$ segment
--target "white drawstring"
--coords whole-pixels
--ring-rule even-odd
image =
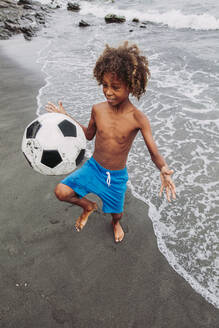
[[[106,180],[108,187],[110,187],[111,179],[110,172],[107,171],[106,173],[107,175],[107,180]]]

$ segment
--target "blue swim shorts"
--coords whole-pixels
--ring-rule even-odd
[[[100,197],[103,203],[102,209],[104,213],[122,213],[123,211],[125,197],[125,193],[127,188],[126,184],[128,180],[128,175],[126,167],[120,170],[108,170],[102,167],[92,156],[83,166],[69,175],[64,179],[61,182],[74,190],[78,195],[80,199],[86,195],[86,194],[91,193],[95,194]]]

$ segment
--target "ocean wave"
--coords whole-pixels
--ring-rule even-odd
[[[207,289],[202,286],[196,279],[189,274],[177,260],[176,256],[168,249],[162,235],[161,230],[160,212],[156,208],[150,200],[146,199],[142,196],[137,193],[134,187],[129,180],[128,185],[132,192],[133,196],[147,204],[149,207],[149,216],[152,221],[154,232],[157,238],[158,247],[161,253],[167,258],[169,263],[173,269],[187,281],[197,293],[201,294],[206,300],[217,308],[219,308],[219,300],[217,296]],[[162,230],[166,228],[164,224]]]
[[[213,16],[207,13],[201,14],[184,14],[179,10],[172,10],[162,13],[156,10],[148,10],[147,13],[145,7],[143,12],[139,9],[140,10],[128,9],[120,9],[115,6],[111,5],[106,6],[101,6],[101,7],[96,4],[92,4],[87,2],[82,4],[80,14],[84,15],[91,14],[98,17],[103,17],[110,12],[120,15],[125,15],[126,19],[131,20],[136,17],[142,21],[145,21],[149,23],[153,23],[165,25],[169,26],[170,28],[181,29],[207,30],[215,30],[219,29],[219,20]]]
[[[145,5],[142,9],[140,4],[135,6],[139,8],[137,9],[132,8],[128,9],[120,9],[114,4],[107,2],[99,4],[97,1],[92,3],[85,1],[80,2],[81,9],[79,13],[81,15],[92,15],[99,18],[104,18],[106,14],[112,13],[125,16],[127,20],[132,20],[133,18],[137,18],[141,21],[147,22],[149,24],[158,24],[165,25],[171,28],[180,29],[207,30],[219,30],[219,19],[210,14],[206,13],[200,14],[186,14],[182,13],[179,9],[168,10],[167,12],[161,12],[157,10],[147,10]],[[54,0],[54,4],[55,3],[59,4],[64,9],[67,5],[67,0]],[[46,4],[51,3],[51,0],[41,0],[40,2]]]

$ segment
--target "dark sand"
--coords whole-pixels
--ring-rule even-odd
[[[0,327],[31,328],[54,328],[58,327],[93,328],[196,328],[219,328],[219,311],[197,294],[184,279],[173,270],[158,249],[151,222],[147,215],[148,210],[146,205],[133,197],[129,190],[126,199],[125,214],[123,220],[123,226],[126,232],[124,242],[118,245],[113,242],[113,235],[109,215],[104,215],[100,210],[91,216],[84,230],[79,233],[73,230],[74,219],[79,215],[80,209],[69,204],[58,202],[53,195],[53,190],[60,177],[51,177],[40,175],[29,168],[21,152],[21,142],[25,126],[36,116],[36,97],[39,88],[44,83],[42,75],[23,68],[3,55],[0,47],[0,72],[1,80],[0,97],[1,101],[0,140],[1,161],[0,166],[1,177],[0,222]]]

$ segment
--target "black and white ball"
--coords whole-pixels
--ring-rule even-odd
[[[82,128],[74,120],[63,114],[57,113],[48,113],[40,116],[29,124],[25,130],[22,142],[22,150],[27,160],[34,170],[46,175],[57,175],[66,174],[72,172],[82,160],[84,157],[86,145],[86,139]]]

